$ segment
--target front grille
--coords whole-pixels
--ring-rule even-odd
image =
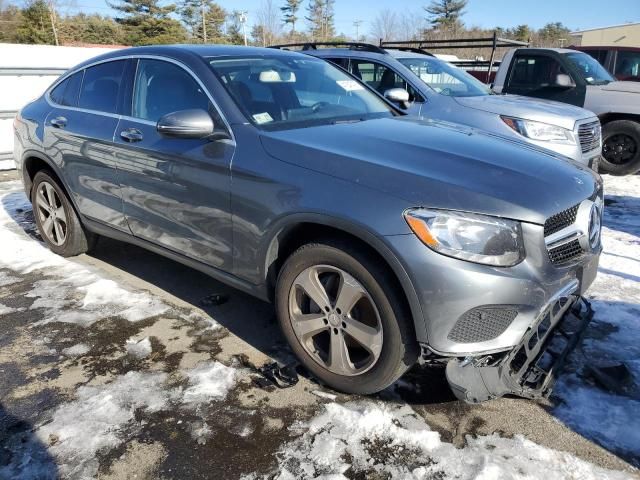
[[[505,331],[516,317],[518,312],[513,306],[487,305],[472,309],[466,312],[458,319],[453,328],[448,335],[448,339],[460,343],[471,343],[482,342],[494,339]]]
[[[600,147],[601,137],[601,127],[599,121],[583,124],[578,127],[578,135],[582,153],[589,152]]]
[[[544,225],[544,236],[546,237],[563,229],[569,226],[575,222],[577,213],[578,212],[579,204],[572,207],[563,211],[552,216],[547,219]]]
[[[551,262],[555,264],[559,264],[567,262],[582,255],[583,250],[578,240],[574,240],[572,241],[554,248],[549,249],[548,253],[550,258]]]

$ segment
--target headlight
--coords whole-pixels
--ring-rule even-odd
[[[520,262],[524,257],[524,252],[520,222],[481,215],[453,211],[435,210],[417,208],[405,211],[404,216],[411,229],[425,245],[437,252],[449,256],[473,262],[502,267],[512,266]]]
[[[504,123],[518,133],[533,140],[565,144],[576,144],[573,132],[564,128],[540,122],[532,121],[509,117],[500,116]]]

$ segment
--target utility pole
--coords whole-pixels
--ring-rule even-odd
[[[238,13],[238,19],[242,26],[243,35],[244,39],[244,45],[246,46],[248,45],[247,38],[246,27],[246,23],[248,18],[247,16],[248,12],[246,11],[242,11]]]
[[[356,35],[355,39],[357,43],[359,40],[359,26],[363,23],[362,20],[357,20],[353,22],[354,27],[355,26],[356,31]]]
[[[207,39],[206,18],[206,0],[202,0],[202,6],[201,4],[202,10],[202,15],[201,13],[202,18],[203,38],[203,43],[207,44]]]

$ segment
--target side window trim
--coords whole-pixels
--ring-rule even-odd
[[[165,61],[176,65],[186,71],[201,87],[222,120],[226,130],[231,136],[232,141],[235,143],[235,136],[227,119],[221,110],[218,104],[205,86],[193,71],[187,66],[180,62],[170,58],[153,55],[129,55],[125,56],[121,56],[99,61],[83,66],[81,70],[85,70],[90,67],[111,61],[124,60],[135,60],[137,65],[139,59],[145,58]],[[80,71],[80,69],[68,73],[56,80],[47,90],[45,94],[45,99],[50,106],[56,108],[63,108],[88,113],[100,114],[119,119],[124,119],[143,122],[148,122],[154,126],[157,122],[151,122],[121,114],[85,109],[78,107],[59,106],[52,101],[50,97],[50,92],[61,82],[75,73]],[[83,74],[83,83],[84,81],[84,72]]]

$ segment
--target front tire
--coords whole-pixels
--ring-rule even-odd
[[[57,180],[48,171],[38,171],[34,178],[31,197],[36,225],[41,236],[49,248],[55,253],[64,257],[76,256],[87,252],[95,244],[96,236],[84,229],[69,199]]]
[[[370,394],[382,390],[401,377],[403,373],[415,363],[418,351],[411,320],[397,288],[390,280],[390,273],[375,260],[345,242],[328,240],[302,246],[287,259],[279,274],[276,287],[276,309],[280,326],[292,349],[302,364],[318,378],[334,389],[347,393]]]
[[[603,158],[600,164],[601,169],[605,172],[614,175],[624,175],[633,174],[640,171],[640,123],[629,120],[620,120],[607,123],[603,127]]]

